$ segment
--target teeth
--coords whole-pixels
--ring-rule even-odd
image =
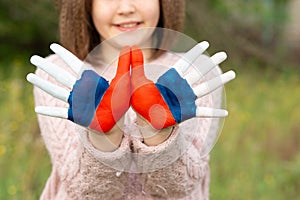
[[[131,28],[136,26],[137,24],[138,23],[134,23],[130,24],[121,24],[120,27],[125,28]]]

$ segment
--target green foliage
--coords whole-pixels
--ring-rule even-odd
[[[16,59],[9,62],[0,62],[0,66],[5,66],[5,68],[0,67],[0,117],[0,192],[0,199],[38,199],[43,187],[50,172],[50,161],[40,136],[37,122],[34,111],[32,91],[32,87],[25,79],[25,75],[28,70],[33,71],[33,67],[24,62],[24,59]],[[5,71],[1,69],[6,69]]]
[[[289,199],[297,199],[300,195],[299,191],[300,181],[300,170],[299,166],[300,162],[299,150],[300,138],[299,132],[300,128],[299,122],[300,116],[300,86],[299,71],[291,71],[289,70],[279,73],[273,70],[262,70],[258,67],[248,63],[248,69],[237,70],[237,79],[230,83],[226,86],[227,104],[230,113],[228,117],[225,121],[225,125],[221,136],[212,152],[211,157],[212,178],[211,183],[211,199],[230,199],[234,200],[245,199],[272,199],[276,200]]]
[[[234,0],[232,1],[209,0],[205,1],[187,1],[187,15],[185,33],[198,41],[207,40],[212,43],[210,50],[214,52],[223,49],[228,53],[230,59],[238,66],[242,68],[246,60],[255,60],[263,68],[267,67],[283,69],[287,64],[290,66],[299,66],[299,59],[295,56],[299,55],[299,51],[293,51],[290,46],[286,41],[286,28],[285,23],[287,23],[288,7],[283,1],[267,0],[262,1],[258,0],[246,1]],[[300,48],[300,45],[294,45]]]
[[[246,26],[251,27],[257,30],[266,29],[271,29],[276,32],[280,31],[280,29],[287,19],[286,7],[288,0],[237,0],[227,1],[213,0],[208,4],[220,14],[229,18],[238,24],[238,26]]]
[[[57,41],[57,13],[54,8],[52,0],[43,0],[39,1],[29,0],[21,1],[23,0],[14,0],[10,1],[4,0],[0,0],[0,40],[5,42],[1,42],[0,51],[0,59],[8,58],[14,57],[14,55],[26,52],[36,50],[40,53],[44,54],[48,52],[48,44],[53,41]]]

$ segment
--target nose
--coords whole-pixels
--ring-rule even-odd
[[[134,5],[134,0],[119,0],[119,5],[117,13],[120,15],[128,15],[134,13],[136,10],[135,3]]]

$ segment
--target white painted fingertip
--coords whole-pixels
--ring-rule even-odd
[[[234,71],[231,70],[221,75],[222,83],[225,84],[230,81],[234,79],[235,77],[236,76]]]
[[[195,87],[193,90],[197,97],[201,97],[208,94],[212,92],[218,88],[222,86],[235,78],[236,75],[234,71],[231,70],[227,72],[223,74],[222,74],[219,76],[205,82]]]
[[[182,76],[186,71],[199,56],[209,47],[209,43],[206,41],[204,41],[197,44],[183,55],[181,59],[180,59],[174,64],[173,68]]]
[[[228,116],[228,111],[223,109],[219,109],[203,107],[197,107],[196,112],[196,116],[199,117],[205,117],[220,118]]]
[[[27,81],[33,84],[33,82],[35,75],[33,73],[29,73],[28,75],[27,73],[26,79]]]
[[[36,65],[37,56],[38,57],[40,56],[34,55],[32,57],[31,55],[30,62],[31,64]]]
[[[35,107],[35,112],[39,114],[48,116],[62,118],[67,119],[68,117],[68,109],[66,108],[52,107],[42,106],[39,106]]]
[[[223,110],[225,111],[222,113],[224,113],[224,117],[227,117],[229,114],[227,110]]]
[[[42,106],[39,106],[35,107],[35,112],[39,114],[46,115],[47,115],[44,110]]]
[[[199,43],[196,45],[200,47],[205,51],[209,46],[209,43],[207,41],[203,41]]]
[[[54,52],[58,51],[62,49],[62,46],[56,43],[52,43],[51,45],[50,43],[50,49]]]
[[[236,78],[236,73],[232,70],[229,71],[225,73],[228,75],[226,75],[230,81],[231,80],[232,80]]]
[[[52,63],[41,57],[36,55],[35,55],[30,58],[30,62],[37,67],[41,69],[45,72],[47,73],[59,82],[68,87],[68,88],[72,88],[75,82],[76,82],[76,78],[74,77],[69,73],[68,72]]]
[[[70,92],[67,90],[56,85],[41,78],[35,74],[31,73],[26,76],[26,78],[27,80],[34,85],[39,88],[43,90],[47,93],[54,97],[64,101],[65,102],[67,102],[69,95]]]
[[[217,53],[212,56],[211,57],[212,62],[216,65],[217,65],[221,63],[227,59],[227,54],[224,52],[219,52]]]
[[[197,44],[191,49],[186,53],[184,57],[188,60],[187,61],[191,62],[191,63],[196,59],[202,54],[203,54],[204,50],[205,52],[209,46],[209,43],[206,41],[202,41],[204,42],[201,42]]]
[[[54,43],[53,42],[50,46],[50,49],[55,53],[68,64],[69,67],[80,77],[83,70],[83,62],[73,54],[73,53],[66,49],[62,46],[58,44]]]

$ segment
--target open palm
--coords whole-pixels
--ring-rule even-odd
[[[42,79],[36,75],[31,73],[27,75],[27,80],[36,86],[40,88],[49,94],[59,99],[68,103],[69,107],[67,108],[40,106],[35,109],[37,113],[54,117],[66,118],[78,124],[96,131],[105,133],[111,130],[116,123],[125,113],[129,109],[130,95],[130,76],[129,72],[130,68],[130,47],[124,47],[121,52],[119,58],[117,72],[114,78],[110,83],[105,79],[92,70],[82,69],[83,62],[71,53],[59,45],[54,43],[50,47],[56,54],[62,58],[77,75],[78,79],[66,71],[45,59],[38,56],[33,56],[31,59],[32,64],[43,70],[65,86],[68,90]]]
[[[150,80],[145,76],[144,69],[144,63],[142,51],[137,47],[132,48],[131,53],[132,74],[131,76],[132,92],[131,101],[132,107],[156,129],[166,128],[194,117],[224,117],[228,114],[226,110],[212,108],[200,107],[196,106],[196,100],[209,93],[231,80],[235,78],[235,73],[232,71],[227,72],[211,80],[205,82],[193,88],[193,84],[199,81],[207,73],[217,65],[226,59],[226,55],[224,52],[220,52],[209,58],[209,62],[203,62],[201,66],[194,66],[192,63],[205,51],[208,46],[208,42],[201,42],[185,54],[175,65],[162,75],[158,79],[156,83]]]

